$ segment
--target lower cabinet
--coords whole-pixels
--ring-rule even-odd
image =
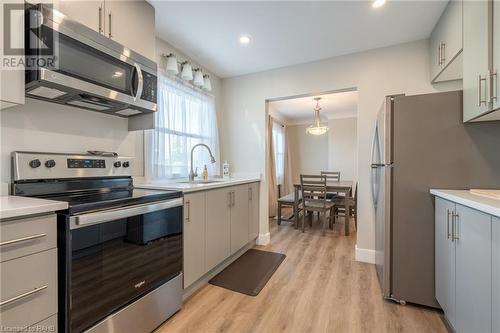
[[[231,254],[235,253],[249,242],[249,185],[241,185],[232,188],[232,203],[230,209],[231,233]]]
[[[222,189],[210,190],[206,192],[206,230],[205,253],[205,268],[207,272],[212,269],[224,260],[229,257],[230,253],[231,236],[230,225],[230,208],[232,200],[231,187],[223,188]]]
[[[249,185],[249,241],[254,239],[258,237],[259,233],[259,220],[260,216],[259,207],[259,203],[260,195],[259,197],[260,187],[260,183],[253,183]]]
[[[440,198],[436,198],[435,234],[435,273],[436,299],[446,314],[448,320],[452,326],[455,326],[455,243],[451,233],[452,229],[451,223],[455,209],[455,203]]]
[[[494,223],[491,216],[482,212],[436,197],[436,214],[435,218],[436,228],[436,298],[442,307],[449,322],[457,332],[499,332],[492,328],[492,322],[497,319],[492,319],[492,305],[495,312],[495,296],[491,297],[499,282],[492,280],[492,262],[498,254],[492,251],[492,227]]]
[[[208,272],[256,238],[258,234],[259,202],[259,182],[254,183],[232,186],[211,190],[188,193],[184,194],[184,213],[183,232],[184,248],[183,253],[184,289],[190,286]]]
[[[456,328],[458,332],[491,332],[491,223],[492,219],[490,215],[457,204],[455,221],[456,237]]]
[[[492,221],[492,332],[500,332],[500,218],[494,217]]]
[[[187,287],[200,278],[205,272],[205,230],[206,226],[205,203],[205,192],[196,192],[184,195],[184,211],[183,234],[183,253],[184,261],[183,265],[184,277],[184,287]]]

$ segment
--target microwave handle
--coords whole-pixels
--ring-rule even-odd
[[[137,91],[134,98],[134,101],[137,101],[141,97],[143,89],[144,80],[142,70],[139,64],[135,63],[134,64],[135,70],[137,73],[138,83],[137,87]]]

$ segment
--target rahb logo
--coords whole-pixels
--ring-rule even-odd
[[[34,69],[37,67],[43,67],[53,69],[56,67],[56,45],[57,34],[51,29],[44,25],[44,17],[43,13],[38,6],[25,5],[24,3],[9,3],[2,0],[2,15],[1,36],[2,40],[1,61],[1,70],[15,70]],[[48,4],[43,5],[50,11],[53,7]]]

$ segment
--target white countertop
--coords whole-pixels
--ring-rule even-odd
[[[63,202],[50,200],[41,199],[16,196],[0,196],[0,219],[4,219],[51,212],[68,208],[67,202]]]
[[[430,193],[434,195],[457,203],[486,213],[500,218],[500,200],[487,197],[470,193],[468,190],[447,190],[431,189]]]
[[[186,193],[206,190],[226,187],[249,183],[258,182],[261,180],[259,177],[252,177],[244,178],[234,177],[236,178],[222,179],[217,179],[217,181],[212,183],[188,183],[176,181],[162,181],[142,183],[138,183],[134,184],[134,187],[139,188],[149,189],[168,190],[177,190]]]

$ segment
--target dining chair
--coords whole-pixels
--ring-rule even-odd
[[[330,212],[329,220],[331,224],[333,217],[334,202],[327,200],[326,182],[327,184],[326,176],[322,175],[300,175],[302,199],[302,203],[301,207],[303,211],[302,218],[302,232],[305,232],[305,217],[308,211],[323,213],[322,224],[322,234],[325,235],[326,223],[326,216],[327,212]]]
[[[340,181],[341,173],[340,171],[321,171],[321,175],[325,175],[327,179],[327,181],[334,181],[338,182]],[[327,199],[331,200],[335,197],[339,195],[339,193],[335,192],[328,192],[327,195]]]
[[[293,192],[289,194],[278,199],[277,222],[280,226],[282,221],[290,221],[294,222],[294,225],[297,230],[298,227],[296,220],[295,215],[300,213],[301,209],[300,204],[302,201],[301,193],[298,194],[298,200],[295,200],[295,193]],[[284,207],[291,207],[293,210],[293,218],[283,218],[282,211]]]
[[[357,199],[358,185],[356,182],[354,189],[354,195],[345,197],[339,196],[333,199],[332,200],[335,205],[334,210],[333,219],[334,223],[337,218],[341,216],[345,216],[346,212],[345,211],[345,201],[348,200],[349,202],[350,209],[349,213],[352,218],[354,218],[355,224],[355,228],[357,231]]]

